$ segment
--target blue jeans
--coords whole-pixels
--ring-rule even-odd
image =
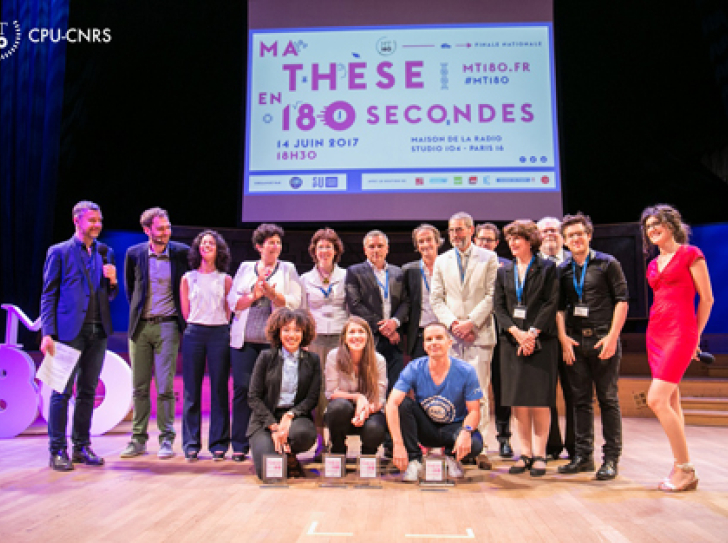
[[[230,347],[230,357],[233,380],[232,423],[232,448],[234,453],[249,453],[250,447],[247,432],[251,411],[248,401],[248,393],[252,372],[260,352],[270,348],[270,344],[252,343],[246,343],[239,349]]]
[[[207,363],[211,393],[210,404],[209,450],[214,453],[228,451],[230,441],[230,416],[228,386],[230,372],[229,349],[229,325],[209,326],[190,323],[185,330],[182,348],[184,393],[183,416],[183,448],[185,452],[201,450],[200,430],[201,424],[201,388]]]
[[[107,338],[102,325],[98,324],[84,324],[76,338],[69,342],[64,342],[69,346],[81,351],[81,355],[63,393],[53,392],[50,399],[50,405],[48,426],[49,440],[49,449],[52,455],[67,448],[66,432],[68,415],[68,402],[72,395],[74,382],[76,383],[76,394],[72,433],[72,442],[75,449],[90,445],[90,429],[94,406],[95,394],[103,364],[107,343]]]

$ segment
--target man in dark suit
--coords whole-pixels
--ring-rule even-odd
[[[559,378],[565,405],[565,414],[566,424],[565,433],[563,438],[560,430],[558,412],[555,405],[551,407],[551,426],[546,451],[548,456],[555,460],[559,459],[562,449],[566,449],[570,459],[574,458],[576,446],[575,441],[574,418],[574,406],[569,379],[569,374],[566,363],[559,356],[558,370]],[[571,256],[570,252],[564,248],[564,240],[561,230],[561,221],[553,217],[543,217],[537,224],[542,240],[539,254],[544,258],[552,261],[558,266]]]
[[[405,264],[402,268],[405,279],[405,286],[409,303],[409,313],[406,331],[407,338],[406,351],[412,360],[425,356],[422,337],[424,326],[438,320],[431,307],[429,297],[433,268],[438,252],[444,241],[436,227],[429,224],[422,224],[413,230],[413,241],[415,250],[421,254],[421,259]]]
[[[41,308],[42,341],[40,350],[45,354],[55,355],[55,341],[59,341],[80,351],[80,356],[63,393],[53,391],[50,401],[49,432],[50,468],[59,471],[73,471],[73,462],[96,466],[104,465],[104,461],[91,450],[90,431],[96,389],[104,360],[108,336],[113,332],[109,303],[117,293],[118,287],[113,251],[96,241],[102,229],[102,215],[98,204],[82,200],[73,208],[74,235],[69,240],[51,247],[48,251],[44,268]],[[76,398],[72,433],[73,451],[72,458],[68,457],[66,434],[68,403],[76,381]]]
[[[345,281],[346,301],[350,313],[366,320],[373,333],[377,350],[387,361],[388,392],[391,390],[403,368],[403,354],[399,346],[401,325],[405,323],[409,312],[409,304],[404,285],[404,274],[400,268],[385,262],[388,251],[388,238],[382,231],[374,230],[366,234],[364,241],[364,250],[368,261],[348,267]]]
[[[185,325],[180,306],[180,290],[181,278],[189,268],[187,258],[190,246],[170,241],[171,227],[167,211],[156,206],[143,212],[140,222],[149,241],[132,246],[127,250],[124,269],[126,295],[130,305],[129,328],[129,349],[133,378],[133,391],[134,408],[131,440],[121,454],[122,459],[144,454],[149,436],[147,430],[151,410],[150,395],[151,378],[154,374],[157,390],[157,425],[160,432],[158,457],[163,460],[174,456],[172,445],[175,437],[174,424],[175,405],[174,380],[180,337]]]

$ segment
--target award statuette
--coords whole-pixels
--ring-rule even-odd
[[[285,454],[272,453],[263,455],[263,469],[262,471],[263,487],[276,488],[287,488],[287,458]]]
[[[428,456],[424,458],[424,478],[420,480],[420,485],[422,490],[444,490],[446,487],[453,486],[453,482],[447,478],[447,468],[444,456],[431,457],[433,456]]]
[[[362,455],[358,458],[357,467],[358,482],[354,488],[377,489],[383,489],[379,479],[380,469],[379,460],[376,455]]]
[[[346,456],[342,454],[323,454],[323,467],[321,473],[321,481],[320,486],[337,487],[344,487],[345,485],[344,480],[346,476]]]

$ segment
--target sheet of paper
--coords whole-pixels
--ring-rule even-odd
[[[46,354],[35,376],[52,389],[60,393],[63,393],[82,352],[76,349],[57,341],[54,342],[55,350],[54,355]]]

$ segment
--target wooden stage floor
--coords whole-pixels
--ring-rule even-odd
[[[186,464],[177,438],[175,459],[161,461],[156,458],[156,433],[152,438],[149,455],[123,461],[118,455],[128,440],[128,433],[116,432],[94,439],[94,448],[108,463],[102,468],[79,466],[71,473],[55,473],[47,467],[47,438],[43,435],[26,435],[10,440],[0,440],[0,542],[74,542],[266,542],[427,542],[459,540],[507,542],[728,542],[728,428],[688,427],[688,440],[701,481],[697,491],[670,495],[655,490],[657,482],[668,473],[671,464],[668,443],[655,419],[624,419],[624,451],[617,480],[598,483],[591,473],[568,477],[555,472],[565,460],[549,463],[547,476],[539,479],[506,473],[512,462],[497,458],[493,472],[467,469],[468,482],[443,492],[423,492],[417,486],[402,484],[394,475],[384,482],[382,490],[319,487],[316,476],[292,481],[288,489],[260,488],[251,463],[212,462],[207,452],[197,464]]]

